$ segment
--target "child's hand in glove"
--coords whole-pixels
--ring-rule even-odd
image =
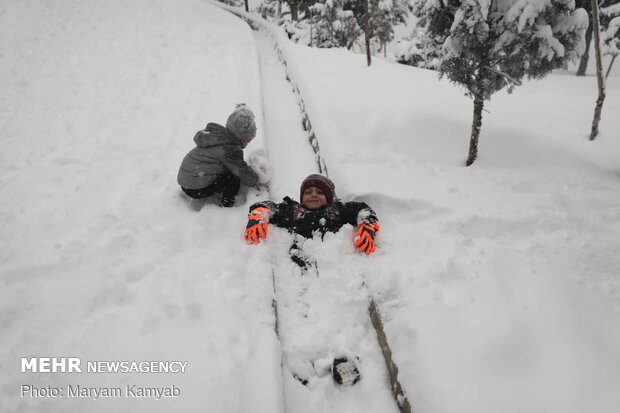
[[[374,240],[377,232],[379,231],[380,227],[379,223],[375,221],[371,223],[367,222],[361,222],[355,235],[354,240],[354,244],[357,250],[364,253],[368,255],[375,251],[376,247]]]
[[[268,220],[270,213],[269,209],[264,207],[253,208],[248,215],[248,221],[244,235],[244,238],[248,244],[258,244],[261,238],[265,240],[268,232]]]

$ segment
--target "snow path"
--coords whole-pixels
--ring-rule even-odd
[[[350,246],[351,228],[322,241],[312,240],[305,243],[304,249],[319,262],[320,274],[318,278],[312,273],[298,275],[299,269],[289,261],[288,252],[292,238],[286,231],[271,227],[269,240],[257,248],[269,248],[274,256],[278,297],[280,336],[285,358],[283,369],[285,412],[321,412],[397,411],[391,395],[383,360],[367,311],[368,290],[362,287],[362,270]],[[259,51],[265,115],[265,133],[269,137],[267,150],[275,175],[270,191],[280,196],[274,197],[277,202],[287,194],[298,200],[298,186],[306,175],[317,172],[315,155],[301,126],[301,116],[283,65],[278,58],[273,42],[266,33],[259,31],[254,33]],[[341,355],[360,356],[363,381],[353,388],[337,388],[330,376],[319,379],[315,377],[309,386],[305,387],[292,377],[291,369],[303,377],[311,378],[300,365],[322,359],[328,362]],[[288,131],[284,136],[280,131]]]
[[[254,36],[259,52],[263,99],[263,108],[265,119],[265,128],[264,132],[267,155],[274,169],[274,177],[270,185],[270,189],[274,202],[280,202],[285,195],[298,199],[299,185],[308,174],[317,173],[317,169],[313,153],[302,128],[302,121],[296,99],[286,78],[286,72],[276,53],[273,40],[267,35],[260,31],[255,31]]]

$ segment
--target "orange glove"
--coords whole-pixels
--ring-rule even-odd
[[[270,213],[269,209],[265,207],[258,207],[251,210],[248,216],[248,221],[244,235],[244,238],[248,244],[258,244],[261,238],[265,240],[268,232],[268,220]]]
[[[370,222],[361,222],[359,226],[354,238],[354,244],[357,250],[364,253],[368,255],[375,251],[376,247],[374,240],[376,234],[379,230],[380,226],[378,222],[368,223]]]

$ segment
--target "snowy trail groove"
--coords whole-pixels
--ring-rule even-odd
[[[273,199],[279,201],[284,195],[294,193],[301,181],[307,174],[316,172],[325,165],[322,161],[316,164],[321,154],[311,149],[316,136],[312,136],[313,140],[309,140],[308,131],[299,127],[303,123],[308,126],[309,119],[306,113],[301,114],[299,110],[299,90],[292,89],[290,74],[285,71],[286,62],[282,61],[273,39],[262,30],[257,30],[254,35],[258,45],[262,79],[265,120],[265,132],[268,137],[267,152],[274,168],[275,176],[271,186],[272,194],[281,193]],[[283,368],[285,409],[290,412],[321,411],[357,412],[361,409],[379,409],[385,412],[395,410],[394,404],[386,395],[390,393],[386,390],[387,377],[383,367],[374,331],[371,327],[367,315],[367,299],[363,299],[358,306],[348,310],[358,314],[348,324],[340,327],[345,330],[361,320],[367,332],[364,339],[370,339],[365,346],[372,349],[373,355],[365,355],[367,369],[363,384],[356,386],[356,389],[345,389],[334,392],[330,378],[326,388],[308,390],[291,378],[287,368]],[[316,283],[325,285],[320,288],[322,292],[316,298],[334,295],[342,302],[350,301],[359,287],[355,287],[356,275],[347,273],[353,269],[342,266],[344,272],[336,271],[335,278],[352,278],[351,282],[340,280],[341,287],[330,285],[330,271],[324,271]],[[279,258],[285,262],[277,270],[285,283],[292,277],[289,259],[285,256]],[[331,323],[328,318],[337,318],[337,309],[331,315],[325,312],[323,322],[328,328],[314,327],[315,334],[329,330]],[[312,331],[304,332],[302,327],[301,332],[294,329],[284,334],[308,334]],[[325,302],[314,299],[313,306],[324,306]],[[332,401],[324,398],[331,394]],[[346,400],[346,404],[337,401],[339,399]],[[371,394],[371,398],[361,396]],[[293,282],[301,283],[302,279]],[[346,324],[345,320],[338,321]],[[349,394],[342,394],[343,390]],[[282,134],[285,129],[288,133]],[[380,391],[381,382],[383,387]]]
[[[327,172],[327,166],[321,155],[318,139],[312,128],[310,119],[305,109],[301,92],[295,84],[291,74],[286,72],[287,63],[274,39],[263,30],[255,30],[255,37],[259,45],[263,91],[263,102],[273,103],[271,108],[264,107],[265,113],[277,113],[279,116],[269,116],[265,126],[267,135],[274,149],[268,148],[271,160],[287,177],[288,186],[293,187],[308,173],[303,171]],[[390,367],[392,385],[396,392],[399,407],[405,411],[410,411],[409,403],[398,380],[398,370],[391,356],[391,349],[388,354],[384,354]],[[382,346],[389,349],[389,343],[384,331],[379,310],[373,300],[371,308],[365,302],[352,311],[360,312],[358,319],[364,319],[367,309],[372,308],[370,315],[376,321],[373,328],[381,330]],[[294,125],[299,125],[300,115],[302,119],[303,129],[301,136],[282,136],[276,133],[269,134],[270,130],[281,130],[280,122],[289,122],[288,130],[294,130]],[[270,92],[278,87],[284,89],[273,96],[289,96],[291,100],[269,99]],[[372,367],[373,373],[383,377],[380,358],[375,358],[380,362]],[[300,411],[302,405],[307,404],[303,399],[304,393],[300,392],[301,397],[293,411]],[[298,180],[290,180],[290,173],[303,172]],[[356,278],[357,274],[350,274],[346,271],[336,276]],[[327,288],[323,294],[333,294],[334,289]],[[311,158],[305,153],[310,146],[312,150]],[[282,117],[282,109],[289,112],[287,117]],[[361,403],[362,408],[372,408],[366,403]],[[360,406],[353,406],[351,411],[359,411]],[[329,274],[326,272],[324,282],[329,282]],[[278,187],[278,173],[273,186]],[[371,293],[364,286],[363,290],[367,295]],[[378,333],[373,330],[369,336],[373,337]],[[374,347],[375,356],[379,347],[368,344]],[[349,286],[353,295],[355,287]],[[333,408],[342,411],[343,406]],[[368,320],[365,320],[369,331]],[[299,109],[295,110],[295,102]],[[369,296],[365,301],[373,299]],[[293,387],[299,384],[293,382]],[[348,298],[345,293],[344,301]],[[294,158],[289,154],[295,154]],[[315,305],[321,305],[318,301]],[[286,78],[287,82],[281,80]]]
[[[367,292],[363,288],[360,305],[348,309],[351,319],[347,322],[336,314],[344,309],[333,303],[327,306],[315,326],[306,326],[306,331],[301,327],[284,324],[285,342],[294,342],[309,334],[322,334],[326,344],[330,335],[336,337],[336,330],[347,330],[361,321],[365,331],[363,335],[365,354],[358,354],[366,359],[364,381],[353,389],[336,389],[328,376],[318,388],[308,389],[293,379],[287,366],[283,366],[284,392],[284,408],[286,412],[324,411],[355,412],[380,410],[386,412],[396,410],[387,387],[387,379],[376,338],[367,315]],[[301,97],[295,94],[274,40],[261,29],[253,32],[257,43],[261,74],[262,94],[266,141],[266,151],[274,169],[274,178],[270,186],[273,199],[277,201],[299,186],[299,182],[308,174],[318,172],[317,154],[312,148],[306,131],[302,127],[302,116],[307,119],[307,114],[300,114],[298,101]],[[315,300],[309,304],[318,307],[326,307],[325,297],[332,296],[336,303],[351,301],[359,288],[354,285],[358,277],[347,272],[355,269],[348,268],[344,273],[336,269],[333,274],[328,270],[333,264],[324,263],[326,268],[315,283]],[[303,284],[303,279],[295,280],[294,271],[287,256],[276,253],[280,262],[276,269],[276,276],[281,284]],[[280,294],[293,294],[293,296],[280,296],[280,310],[287,306],[287,300],[295,301],[295,285],[289,285],[288,289],[281,290]],[[286,251],[291,241],[286,234],[268,248]],[[356,333],[352,331],[350,340],[360,341],[362,337],[353,338]],[[329,346],[320,343],[318,352],[322,347],[329,351]],[[317,251],[318,257],[325,256],[323,252]],[[330,319],[337,319],[336,327]],[[338,287],[333,283],[338,280]],[[302,358],[308,355],[300,354]],[[284,320],[290,318],[285,315]]]

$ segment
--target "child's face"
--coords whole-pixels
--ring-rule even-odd
[[[327,205],[327,200],[326,196],[320,188],[314,186],[310,186],[303,192],[302,196],[301,205],[309,209],[315,210]]]
[[[241,140],[240,143],[242,149],[245,149],[248,145],[250,142],[250,140]]]

